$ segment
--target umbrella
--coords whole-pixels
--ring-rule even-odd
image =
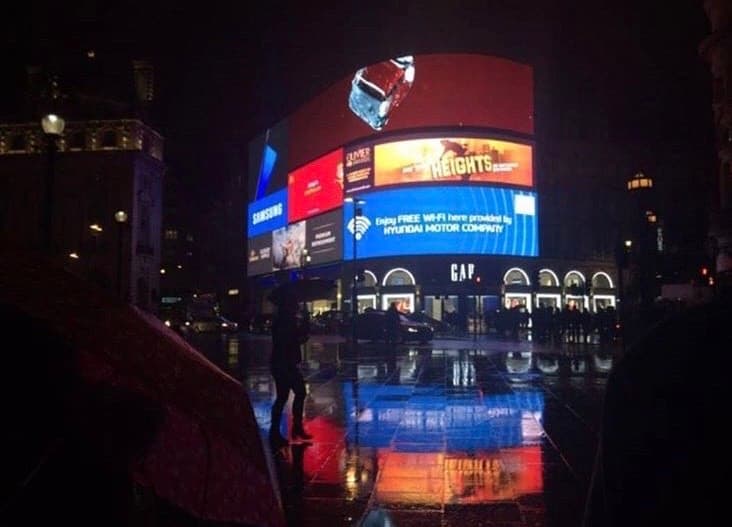
[[[130,428],[145,425],[145,431],[121,445],[126,452],[117,449],[108,454],[124,461],[129,479],[196,518],[219,522],[275,527],[286,524],[271,460],[262,440],[248,396],[241,383],[218,368],[155,317],[122,302],[43,258],[25,253],[0,255],[0,304],[30,315],[50,333],[55,334],[73,350],[73,360],[64,362],[87,387],[107,387],[99,392],[109,394],[110,404],[84,404],[82,418],[90,428],[112,425],[105,434],[115,436]],[[151,415],[143,423],[128,411],[134,407],[151,408]]]
[[[268,297],[270,301],[276,304],[280,304],[285,299],[292,299],[298,302],[307,302],[330,297],[336,287],[335,281],[318,278],[312,278],[310,279],[302,279],[284,283],[275,287]]]

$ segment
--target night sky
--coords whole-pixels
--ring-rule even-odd
[[[567,2],[560,0],[521,3],[509,0],[496,2],[320,2],[204,3],[191,10],[180,3],[133,2],[113,3],[90,1],[44,5],[14,5],[16,15],[3,18],[3,37],[8,62],[2,90],[2,115],[11,113],[22,89],[24,64],[47,63],[83,56],[87,49],[95,49],[98,64],[115,65],[135,57],[149,57],[156,66],[157,126],[166,138],[166,159],[172,170],[183,180],[207,191],[209,199],[200,201],[203,208],[215,201],[217,184],[245,167],[246,143],[255,133],[279,120],[312,95],[363,64],[402,54],[474,50],[549,65],[552,95],[607,124],[609,141],[638,148],[649,159],[682,154],[688,163],[699,162],[699,170],[707,170],[713,148],[710,74],[696,49],[709,30],[701,1],[646,2]]]

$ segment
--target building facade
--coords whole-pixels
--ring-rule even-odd
[[[717,281],[728,286],[732,283],[732,7],[726,0],[704,0],[704,9],[710,22],[711,32],[700,45],[699,50],[701,55],[709,65],[712,76],[712,105],[718,157],[718,169],[711,207],[709,236]]]
[[[56,110],[66,123],[59,137],[45,136],[39,120],[32,123],[30,115],[18,115],[14,122],[0,123],[0,178],[3,188],[0,204],[0,234],[4,246],[33,251],[46,251],[73,271],[126,300],[148,311],[155,312],[159,301],[162,201],[162,183],[165,170],[162,136],[140,118],[133,105],[115,110],[113,118],[82,118],[95,113],[80,97],[71,97]],[[142,68],[135,62],[131,77],[143,84],[151,81],[149,68]],[[146,102],[151,92],[143,89],[140,102]],[[44,225],[43,217],[50,211],[50,221]],[[100,110],[97,115],[110,117],[110,113]]]
[[[562,308],[568,305],[594,311],[617,305],[617,273],[613,250],[620,229],[608,218],[599,218],[609,226],[605,238],[569,246],[564,242],[587,231],[582,214],[557,200],[566,189],[548,159],[562,159],[537,141],[534,129],[534,80],[531,66],[489,55],[436,54],[401,57],[360,68],[250,142],[249,203],[247,214],[247,243],[249,287],[255,310],[269,310],[265,294],[276,282],[299,276],[319,276],[338,280],[336,296],[313,303],[313,310],[350,309],[354,298],[360,311],[369,308],[383,309],[395,301],[403,311],[422,311],[435,318],[458,317],[466,327],[498,309],[518,306],[529,312],[540,305]]]

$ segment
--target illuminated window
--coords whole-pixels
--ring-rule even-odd
[[[409,285],[415,285],[415,281],[414,277],[410,272],[405,269],[395,268],[387,273],[384,279],[384,286]]]
[[[513,268],[508,270],[504,276],[504,283],[507,285],[529,285],[529,279],[528,275],[524,270],[517,268]]]
[[[363,283],[362,282],[363,287],[373,287],[379,284],[374,273],[368,270],[365,270],[364,273],[365,279]]]
[[[610,277],[607,273],[603,272],[597,272],[592,278],[592,284],[593,288],[605,288],[605,289],[613,287],[612,281]]]
[[[571,288],[582,287],[584,286],[586,281],[584,276],[578,271],[569,271],[565,277],[564,282],[565,287]]]
[[[166,229],[164,235],[165,239],[168,240],[177,240],[178,238],[178,231],[175,229]]]

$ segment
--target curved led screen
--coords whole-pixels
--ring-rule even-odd
[[[481,254],[527,256],[538,256],[538,221],[536,192],[481,186],[431,186],[375,191],[359,196],[366,202],[359,206],[362,214],[354,219],[354,207],[345,204],[343,214],[344,237],[347,241],[353,235],[356,239],[356,259],[402,255],[439,254]],[[343,244],[345,260],[353,259],[353,244],[347,242]]]
[[[249,197],[262,198],[270,189],[284,187],[287,174],[334,149],[364,139],[378,140],[379,134],[436,127],[477,128],[500,130],[527,137],[534,134],[534,92],[533,71],[531,66],[498,57],[478,54],[427,54],[388,58],[372,65],[356,64],[350,73],[301,106],[286,118],[250,142]]]

